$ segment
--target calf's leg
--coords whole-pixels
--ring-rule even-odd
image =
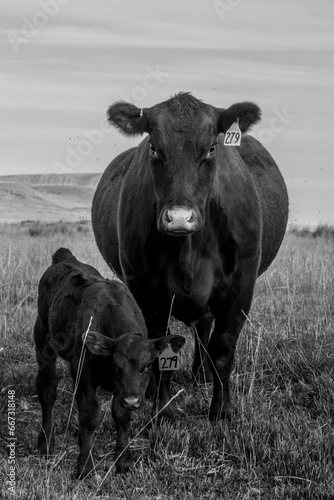
[[[34,329],[34,333],[38,371],[36,378],[36,385],[38,396],[42,409],[42,428],[39,434],[38,441],[38,448],[40,453],[44,455],[52,455],[54,451],[54,433],[52,427],[52,409],[56,398],[57,384],[56,363],[57,355],[56,348],[50,344],[49,332],[42,322],[38,317]]]
[[[94,448],[95,434],[100,423],[100,406],[96,394],[96,386],[93,382],[90,376],[89,367],[84,364],[82,370],[80,379],[76,393],[76,399],[78,407],[79,417],[79,442],[80,452],[77,461],[77,478],[82,478],[92,471],[94,467],[93,448]],[[73,380],[76,381],[75,374],[72,369]]]
[[[116,428],[116,447],[115,451],[116,471],[119,473],[123,473],[128,471],[132,465],[130,449],[128,445],[129,431],[131,416],[131,411],[122,407],[119,396],[114,396],[112,403],[112,413]]]

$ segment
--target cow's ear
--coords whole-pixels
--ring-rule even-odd
[[[108,121],[126,135],[134,136],[132,135],[141,135],[146,132],[148,132],[148,109],[140,109],[136,106],[130,103],[121,101],[115,103],[108,108],[107,115]]]
[[[94,331],[89,331],[87,334],[83,332],[82,339],[87,348],[94,354],[102,356],[106,356],[111,355],[114,341],[102,334]]]
[[[178,335],[166,335],[166,336],[153,340],[152,341],[155,347],[155,348],[159,354],[164,350],[168,343],[169,344],[170,344],[173,351],[176,353],[182,348],[185,342],[185,337]]]
[[[234,104],[229,108],[224,110],[220,110],[220,114],[219,118],[218,127],[219,133],[225,133],[231,126],[235,122],[239,119],[239,125],[241,132],[245,132],[249,131],[251,127],[259,121],[261,117],[261,111],[259,107],[254,103],[250,102],[243,102]]]

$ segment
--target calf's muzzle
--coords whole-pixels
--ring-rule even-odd
[[[126,409],[132,410],[136,410],[140,407],[142,402],[141,398],[132,397],[122,398],[122,406]]]

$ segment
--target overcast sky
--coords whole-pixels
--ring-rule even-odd
[[[334,114],[334,2],[330,0],[224,0],[220,1],[144,0],[1,0],[2,14],[0,24],[1,43],[0,114],[0,174],[18,173],[101,172],[115,155],[135,143],[105,125],[106,108],[116,100],[127,99],[143,107],[150,106],[180,91],[191,91],[196,97],[216,106],[227,107],[237,101],[252,100],[262,108],[263,119],[252,132],[267,148],[279,165],[287,183],[291,201],[290,222],[314,224],[321,222],[334,222],[333,120]]]

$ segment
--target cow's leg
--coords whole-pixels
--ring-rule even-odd
[[[162,417],[166,417],[171,420],[175,420],[175,412],[173,402],[170,403],[171,398],[170,393],[170,383],[173,371],[159,371],[158,360],[154,360],[153,369],[156,384],[157,388],[156,395],[154,401],[152,413],[152,417],[157,419],[158,424],[160,422]]]
[[[235,350],[238,337],[250,308],[255,280],[251,283],[247,283],[242,288],[241,284],[233,288],[224,301],[223,307],[217,308],[215,316],[215,326],[208,346],[209,360],[213,376],[213,393],[209,416],[210,420],[222,419],[224,418],[231,419],[231,405],[229,391],[229,380],[234,358]],[[240,294],[236,296],[236,290],[241,290]]]
[[[154,402],[152,412],[152,416],[154,419],[157,415],[157,422],[159,423],[162,417],[166,417],[172,420],[175,419],[173,404],[168,404],[170,400],[170,383],[173,371],[160,372],[159,367],[158,358],[153,363],[153,368],[154,382],[151,380],[145,395],[151,396],[154,391]],[[152,307],[144,302],[137,301],[143,312],[148,331],[148,337],[152,340],[170,334],[170,331],[168,327],[169,309],[161,310],[160,308],[159,312],[152,312]]]
[[[156,420],[159,424],[163,416],[171,420],[175,420],[175,414],[173,402],[170,403],[171,398],[170,393],[170,382],[174,371],[160,371],[159,366],[158,357],[153,364],[153,371],[155,382],[156,390],[154,398],[154,402],[152,412],[152,417],[157,419]],[[152,339],[161,337],[166,335],[166,329],[169,336],[171,331],[167,327],[168,316],[166,317],[166,322],[159,325],[155,324],[154,329],[148,326],[149,336]]]
[[[211,330],[214,318],[211,314],[208,314],[196,323],[195,327],[192,328],[194,333],[195,347],[194,358],[192,368],[192,374],[195,382],[199,384],[207,383],[212,381],[212,374],[209,363],[207,357],[207,352]]]
[[[39,434],[38,441],[38,448],[40,453],[46,456],[54,453],[54,433],[52,427],[52,409],[56,398],[57,386],[56,364],[57,356],[56,348],[50,344],[50,338],[48,329],[38,317],[34,327],[34,335],[36,351],[36,355],[38,366],[38,372],[36,378],[36,385],[38,396],[42,409],[42,428]]]
[[[79,417],[79,442],[80,452],[77,461],[77,478],[83,477],[93,470],[94,466],[93,451],[94,446],[95,434],[100,423],[100,406],[96,394],[96,385],[93,381],[90,372],[89,366],[84,362],[82,369],[81,374],[76,393],[76,399],[78,407]],[[77,368],[72,368],[72,375],[75,384]]]
[[[112,413],[116,428],[116,447],[115,451],[116,471],[119,473],[123,473],[128,471],[132,464],[131,457],[131,453],[128,444],[129,431],[131,416],[130,410],[123,408],[120,402],[120,398],[116,396],[113,398],[112,405]]]

